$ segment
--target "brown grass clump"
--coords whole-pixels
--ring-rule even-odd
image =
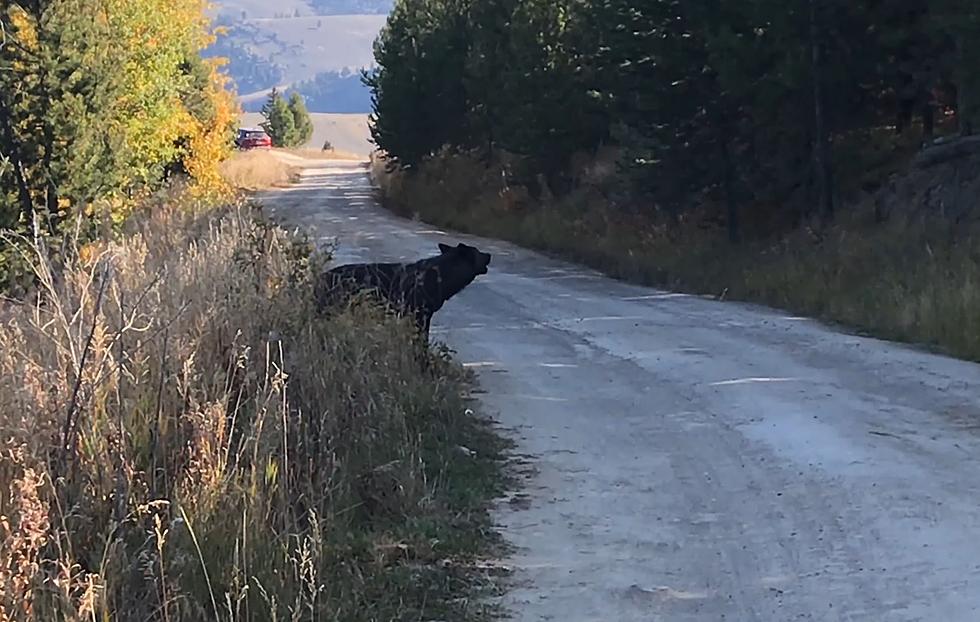
[[[630,281],[737,300],[759,302],[842,324],[882,337],[931,346],[965,359],[980,360],[980,254],[976,228],[935,217],[929,223],[896,217],[886,224],[876,224],[872,206],[861,206],[842,216],[836,226],[819,232],[804,228],[776,238],[730,245],[723,231],[682,224],[668,228],[611,207],[601,186],[584,184],[578,191],[556,201],[533,202],[519,189],[503,183],[501,173],[463,155],[433,159],[414,175],[386,171],[382,160],[374,157],[372,171],[385,204],[399,213],[456,230],[505,239],[591,266]]]
[[[323,620],[470,619],[480,611],[459,595],[470,583],[465,561],[485,551],[487,526],[483,505],[494,486],[496,440],[466,412],[463,372],[442,357],[428,374],[419,372],[409,325],[362,307],[325,319],[313,315],[308,278],[318,261],[306,243],[262,222],[247,205],[215,212],[189,209],[184,198],[170,198],[130,221],[123,236],[94,245],[56,272],[44,250],[21,245],[37,275],[38,290],[22,302],[6,302],[0,312],[0,620],[17,622],[103,620]],[[457,451],[459,445],[482,449],[476,457]]]
[[[298,172],[298,167],[288,164],[268,150],[256,149],[245,151],[237,151],[221,165],[220,171],[225,180],[235,188],[241,190],[260,190],[285,185],[292,181]]]

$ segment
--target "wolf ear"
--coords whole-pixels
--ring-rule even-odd
[[[447,254],[455,250],[451,247],[445,244],[441,243],[438,244],[439,249],[442,254]]]

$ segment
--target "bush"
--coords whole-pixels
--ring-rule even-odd
[[[274,620],[304,616],[342,620],[416,619],[423,608],[461,620],[463,604],[450,604],[445,590],[466,585],[458,565],[436,570],[430,560],[476,554],[485,540],[466,536],[486,529],[482,503],[492,481],[495,442],[465,411],[462,371],[442,358],[429,376],[418,371],[408,324],[361,307],[324,320],[313,316],[308,278],[322,261],[305,242],[261,221],[251,207],[242,205],[215,213],[173,196],[125,224],[126,236],[79,249],[62,272],[56,272],[44,249],[32,249],[31,262],[40,286],[36,297],[0,309],[0,567],[0,608],[8,620]],[[476,460],[454,451],[455,446],[484,444],[484,456]],[[455,539],[440,532],[453,520]]]

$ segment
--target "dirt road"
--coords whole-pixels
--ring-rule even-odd
[[[757,620],[964,621],[980,620],[980,367],[830,330],[812,321],[761,308],[717,302],[628,285],[506,244],[441,233],[428,226],[395,218],[375,205],[364,168],[338,161],[307,171],[299,186],[266,196],[267,203],[284,222],[314,229],[323,241],[339,237],[339,260],[412,260],[435,253],[437,241],[467,240],[494,254],[490,272],[450,302],[435,318],[434,337],[449,343],[466,363],[480,371],[486,409],[512,432],[538,472],[528,480],[529,505],[502,503],[496,518],[518,551],[511,560],[518,583],[503,602],[519,621],[620,621]]]

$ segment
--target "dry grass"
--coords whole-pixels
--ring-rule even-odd
[[[130,221],[123,237],[86,247],[57,274],[44,251],[24,246],[41,284],[34,297],[7,306],[0,318],[0,617],[13,622],[102,620],[179,621],[472,619],[482,612],[462,596],[474,584],[466,562],[486,549],[488,527],[484,504],[495,484],[497,440],[467,412],[463,371],[441,356],[427,375],[418,371],[411,329],[402,321],[387,319],[369,309],[353,309],[331,318],[316,318],[309,299],[310,250],[306,243],[261,222],[247,205],[216,212],[190,208],[184,198],[170,198]],[[479,449],[475,456],[457,449],[460,445]]]
[[[233,188],[243,191],[255,191],[284,186],[294,182],[307,161],[312,164],[317,160],[330,159],[360,161],[366,159],[361,156],[336,150],[322,151],[311,149],[258,149],[234,152],[231,157],[221,164],[220,173]]]
[[[402,214],[461,231],[501,238],[586,264],[626,280],[736,300],[759,302],[842,324],[878,336],[930,346],[959,357],[980,361],[980,248],[977,233],[945,221],[929,227],[897,219],[887,226],[875,225],[871,213],[858,210],[832,230],[816,233],[803,229],[777,240],[730,245],[721,231],[692,227],[668,230],[612,212],[598,188],[587,188],[555,204],[537,205],[526,199],[515,202],[514,197],[526,194],[502,185],[500,171],[489,171],[463,156],[433,161],[415,176],[386,172],[378,159],[374,160],[373,172],[386,205]]]
[[[221,174],[233,187],[242,190],[259,190],[282,186],[287,184],[294,180],[299,168],[288,164],[268,150],[255,149],[247,151],[237,151],[221,165]]]

